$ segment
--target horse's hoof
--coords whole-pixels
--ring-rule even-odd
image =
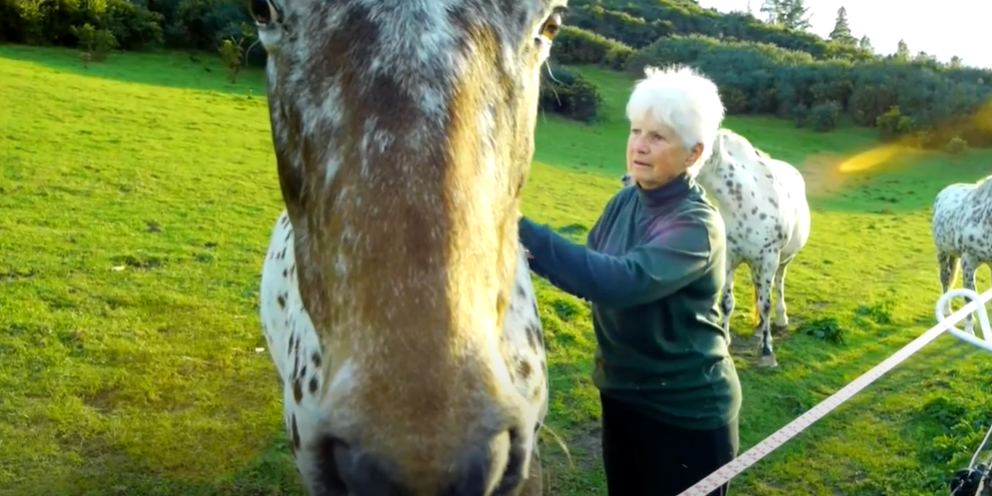
[[[758,366],[762,368],[777,368],[777,361],[774,353],[766,355],[760,355]]]

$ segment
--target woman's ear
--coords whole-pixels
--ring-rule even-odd
[[[686,161],[686,168],[690,167],[695,164],[700,157],[704,149],[703,144],[697,142],[689,151]]]

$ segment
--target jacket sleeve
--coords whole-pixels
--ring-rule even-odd
[[[547,279],[562,290],[595,303],[618,308],[636,306],[660,299],[686,286],[704,273],[710,262],[710,244],[707,226],[701,220],[687,219],[673,220],[653,229],[644,243],[622,256],[604,255],[572,242],[543,225],[539,225],[526,218],[520,218],[520,238],[540,266]]]

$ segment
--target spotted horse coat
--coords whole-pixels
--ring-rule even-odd
[[[305,441],[319,438],[325,410],[334,406],[322,403],[324,357],[318,335],[302,301],[297,279],[293,228],[288,213],[284,211],[279,217],[274,227],[262,272],[260,296],[260,319],[268,348],[283,388],[284,422],[290,441],[290,449],[302,474],[311,473],[318,469],[319,454],[307,448]],[[503,325],[501,347],[516,390],[531,401],[536,429],[543,425],[548,407],[547,369],[542,327],[525,251],[521,245],[514,282],[514,289]],[[526,494],[536,496],[540,494],[539,486]],[[535,438],[533,450],[537,451]]]
[[[283,386],[286,427],[303,484],[312,496],[537,496],[541,490],[537,435],[547,409],[548,383],[539,321],[526,260],[518,240],[520,199],[533,156],[541,69],[548,57],[568,0],[248,0],[266,54],[267,100],[280,188],[286,209],[276,224],[263,270],[260,317]]]
[[[940,282],[942,292],[946,293],[954,283],[960,264],[964,288],[976,291],[975,277],[978,268],[986,264],[992,264],[992,176],[988,176],[975,183],[956,183],[947,186],[939,192],[934,201],[931,218],[931,226],[932,238],[936,248]],[[973,314],[969,314],[965,321],[966,332],[974,332]]]
[[[760,341],[759,366],[776,367],[777,361],[773,350],[770,318],[773,286],[777,299],[775,325],[782,328],[789,326],[785,298],[785,281],[787,268],[806,244],[811,233],[811,221],[803,177],[794,167],[757,149],[745,138],[727,129],[720,129],[714,142],[712,154],[699,171],[697,179],[718,209],[726,225],[727,245],[726,279],[721,299],[722,321],[725,330],[730,333],[730,320],[735,304],[733,289],[735,271],[742,263],[749,266],[755,291],[755,308],[758,319],[755,336]]]

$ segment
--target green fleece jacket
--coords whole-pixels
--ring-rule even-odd
[[[560,289],[592,303],[593,325],[597,341],[593,382],[603,395],[625,402],[643,414],[678,427],[690,429],[716,429],[737,417],[741,403],[741,390],[736,370],[728,348],[729,337],[720,324],[719,297],[725,281],[725,229],[717,211],[706,199],[703,190],[694,180],[684,175],[657,189],[647,191],[635,186],[623,189],[613,197],[588,235],[586,246],[575,244],[551,230],[524,217],[520,221],[520,240],[531,253],[530,268]]]

